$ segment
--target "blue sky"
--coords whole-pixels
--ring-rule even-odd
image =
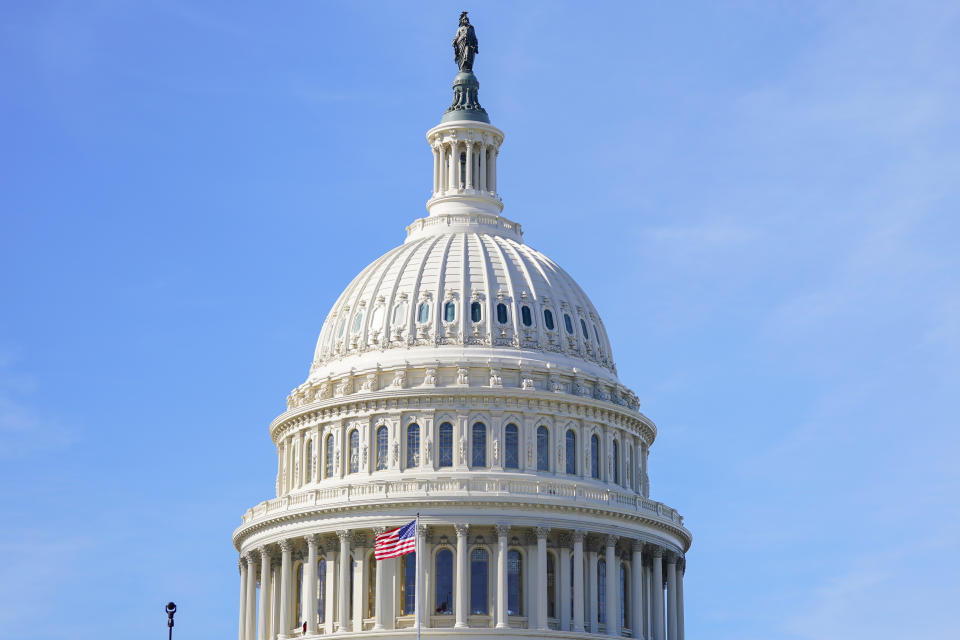
[[[165,633],[164,602],[179,602],[177,638],[234,637],[239,585],[230,535],[244,510],[273,492],[276,458],[266,430],[290,390],[304,379],[322,321],[342,287],[366,264],[403,240],[403,226],[425,213],[433,160],[423,137],[448,105],[454,68],[449,45],[460,9],[469,8],[482,45],[476,65],[483,104],[507,137],[498,163],[506,216],[523,223],[527,242],[564,266],[587,291],[606,321],[621,376],[661,429],[651,455],[652,495],[684,512],[695,537],[684,590],[690,639],[955,638],[960,568],[960,434],[955,403],[960,394],[960,274],[957,176],[960,172],[960,6],[951,2],[497,3],[148,2],[37,0],[7,5],[0,33],[0,453],[0,637],[151,637]]]

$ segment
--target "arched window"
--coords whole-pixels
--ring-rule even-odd
[[[415,468],[420,466],[420,429],[418,424],[414,423],[407,426],[406,453],[406,468]]]
[[[612,476],[611,481],[618,484],[620,480],[619,475],[619,450],[618,441],[614,438],[612,445]]]
[[[317,573],[319,585],[318,584],[317,602],[318,604],[317,609],[318,623],[323,623],[325,620],[325,604],[326,582],[326,561],[321,558],[318,562]]]
[[[471,604],[471,614],[478,615],[485,615],[489,613],[488,598],[488,585],[489,567],[487,550],[481,548],[475,548],[471,554],[470,572]]]
[[[471,318],[472,322],[476,323],[481,321],[482,315],[482,308],[480,302],[474,301],[471,305]]]
[[[313,451],[312,440],[308,440],[306,445],[305,454],[306,459],[305,462],[305,483],[311,482],[313,478]]]
[[[523,615],[522,611],[523,599],[523,579],[522,556],[518,550],[509,550],[507,558],[507,570],[508,574],[507,578],[508,598],[508,615],[518,616]]]
[[[406,316],[407,310],[407,305],[406,301],[401,301],[394,307],[393,316],[393,325],[401,325],[405,323]]]
[[[486,426],[483,422],[478,422],[473,425],[472,432],[472,467],[486,467]]]
[[[333,466],[334,460],[334,438],[333,434],[328,434],[325,439],[325,477],[328,478],[333,476],[334,472]]]
[[[376,470],[383,470],[387,469],[388,463],[388,457],[389,439],[387,426],[383,425],[376,430]]]
[[[420,304],[418,311],[418,323],[425,323],[429,321],[430,311],[430,306],[428,302],[424,302]]]
[[[548,429],[544,426],[537,427],[537,471],[549,471],[549,434]]]
[[[508,321],[508,314],[507,307],[504,303],[499,303],[496,308],[497,318],[498,323],[502,324],[506,324]]]
[[[519,431],[517,425],[513,424],[508,424],[505,429],[504,464],[505,468],[510,469],[519,469]]]
[[[547,329],[552,331],[555,327],[554,322],[552,311],[549,309],[544,309],[544,322]]]
[[[454,322],[456,314],[456,310],[455,303],[451,301],[447,301],[444,306],[444,322]]]
[[[349,438],[349,473],[355,473],[359,471],[359,433],[357,429],[351,431]]]
[[[303,600],[303,569],[304,565],[302,563],[297,565],[295,592],[296,612],[295,617],[298,627],[303,620],[303,612],[302,608]]]
[[[568,429],[565,437],[566,453],[566,473],[572,475],[576,474],[576,434],[573,429]]]
[[[415,611],[416,587],[416,551],[403,556],[403,575],[402,585],[403,593],[401,598],[403,615],[413,615]]]
[[[606,563],[604,559],[599,559],[597,566],[597,581],[598,603],[598,620],[599,624],[606,624],[606,599],[607,595],[606,590]]]
[[[547,592],[547,614],[548,618],[558,618],[556,602],[556,588],[557,584],[556,575],[556,560],[554,554],[548,552],[547,557],[547,563],[546,574],[547,582],[546,586]]]
[[[564,323],[566,330],[569,335],[573,335],[574,331],[572,321],[569,314],[564,313]]]
[[[453,428],[452,424],[448,422],[444,422],[439,426],[438,443],[438,467],[451,467],[453,464]]]
[[[593,325],[593,328],[596,342],[599,345],[601,341],[600,340],[598,332],[596,325]]]
[[[599,438],[595,433],[591,438],[591,477],[595,479],[600,479],[599,454]]]
[[[620,569],[620,600],[619,604],[620,614],[620,629],[629,627],[628,621],[629,603],[629,582],[628,577],[629,573],[625,564],[621,562]]]
[[[362,326],[363,313],[364,312],[360,311],[355,315],[353,325],[353,329],[352,329],[354,333],[358,333]]]
[[[338,338],[342,338],[344,334],[347,322],[347,318],[343,317],[340,322],[338,330]]]
[[[435,613],[439,615],[448,615],[453,613],[453,555],[450,549],[444,548],[437,553],[435,570],[436,584]]]
[[[581,317],[580,322],[582,332],[582,336],[585,341],[589,339],[587,327],[585,322]]]
[[[532,315],[529,307],[525,305],[521,307],[521,317],[523,325],[528,327],[532,325]]]

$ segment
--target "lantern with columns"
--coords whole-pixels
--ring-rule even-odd
[[[476,100],[479,85],[470,68],[457,74],[458,99],[426,137],[434,156],[433,187],[426,216],[407,226],[407,241],[364,268],[337,299],[321,330],[308,379],[289,395],[286,409],[269,426],[278,457],[275,497],[249,508],[233,535],[240,572],[239,640],[284,640],[290,637],[416,635],[443,640],[465,633],[508,639],[524,637],[588,638],[610,636],[665,640],[684,639],[683,579],[691,536],[677,511],[650,498],[648,455],[658,429],[640,410],[636,395],[619,381],[607,333],[596,309],[576,282],[553,261],[524,244],[520,225],[501,216],[496,160],[503,137]],[[376,562],[372,546],[377,534],[411,521],[419,512],[418,553]]]

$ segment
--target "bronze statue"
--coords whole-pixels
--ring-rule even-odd
[[[452,43],[455,54],[455,60],[458,65],[461,72],[472,72],[472,68],[475,55],[478,53],[478,41],[475,34],[474,27],[470,24],[466,11],[463,11],[460,16],[457,33]]]

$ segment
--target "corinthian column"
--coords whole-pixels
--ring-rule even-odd
[[[459,182],[457,174],[459,166],[459,155],[457,151],[457,145],[456,141],[452,140],[449,143],[449,167],[447,188],[448,192],[456,192],[459,186]]]
[[[434,163],[433,180],[433,194],[436,195],[440,187],[441,161],[442,156],[437,145],[435,143],[432,147]]]
[[[615,535],[607,535],[605,541],[606,579],[606,631],[607,635],[619,636],[619,626],[618,603],[620,602],[619,565],[616,554],[616,545],[619,537]]]
[[[238,640],[246,640],[245,636],[246,616],[246,597],[247,567],[244,556],[241,556],[238,562],[240,573],[240,599]]]
[[[317,633],[317,596],[316,592],[317,584],[317,547],[318,543],[316,535],[313,534],[305,536],[308,547],[308,552],[307,565],[303,573],[304,587],[304,595],[306,601],[305,613],[308,633],[313,634]]]
[[[384,617],[385,597],[386,588],[384,582],[384,560],[375,560],[375,595],[374,614],[375,622],[373,630],[381,630],[385,628],[384,623]],[[385,533],[387,529],[386,527],[378,527],[374,529],[375,537]]]
[[[473,140],[469,140],[465,142],[466,150],[466,157],[465,155],[466,163],[465,168],[466,174],[464,180],[465,190],[469,190],[474,189],[473,155]]]
[[[253,552],[247,552],[246,559],[248,568],[246,593],[247,597],[246,613],[245,636],[246,640],[254,640],[256,637],[256,584],[257,580],[255,571],[256,567],[255,557]]]
[[[350,530],[339,530],[336,532],[340,542],[340,552],[339,591],[338,595],[339,599],[338,624],[338,632],[344,633],[349,631],[351,626],[348,616],[349,613],[348,608],[350,597],[349,589],[350,585],[351,560],[350,553]]]
[[[589,616],[590,632],[595,634],[599,633],[599,617],[598,606],[599,602],[598,593],[598,560],[595,540],[591,539],[590,546],[587,554],[589,594]]]
[[[631,570],[630,610],[631,614],[630,619],[630,624],[633,637],[639,639],[644,638],[642,609],[643,576],[642,556],[643,544],[638,541],[633,543],[632,547]]]
[[[289,540],[284,539],[280,541],[281,555],[281,562],[279,616],[279,639],[283,640],[287,638],[291,626],[290,623],[289,602],[290,596],[289,592],[292,551],[292,547]]]
[[[685,572],[685,558],[681,558],[677,568],[677,579],[676,583],[677,593],[677,618],[678,634],[679,640],[685,640],[684,619],[683,584],[683,579]]]
[[[653,610],[653,636],[654,640],[664,640],[664,614],[663,591],[663,570],[662,566],[663,550],[660,546],[653,546],[651,551],[652,563],[651,592],[651,606]]]
[[[573,547],[573,630],[576,634],[584,632],[584,598],[583,549],[584,531],[574,531],[572,535]]]
[[[505,525],[496,525],[496,532],[498,540],[498,559],[497,584],[497,617],[496,628],[501,629],[509,628],[508,609],[508,569],[507,565],[508,545],[509,526]]]
[[[571,540],[569,535],[563,535],[560,540],[560,549],[559,558],[560,566],[558,571],[560,583],[559,622],[559,629],[562,631],[569,631],[571,618],[571,549],[570,551]]]
[[[486,159],[488,146],[483,142],[481,142],[479,152],[479,189],[485,193],[487,190],[487,164]]]
[[[496,194],[497,190],[496,162],[498,151],[495,146],[491,148],[488,166],[488,188],[491,193]]]
[[[428,525],[421,524],[419,530],[420,548],[417,552],[418,556],[420,573],[417,577],[417,595],[416,600],[417,614],[420,618],[422,628],[427,628],[431,627],[431,617],[430,613],[433,609],[433,605],[430,599],[431,589],[431,578],[433,571],[432,537]]]
[[[260,594],[258,636],[259,640],[269,640],[269,629],[268,625],[269,617],[269,595],[270,569],[271,561],[269,552],[265,546],[259,549],[261,557],[261,572],[260,583],[261,587]]]
[[[455,624],[454,628],[458,629],[467,628],[467,619],[468,605],[467,586],[469,581],[467,557],[467,546],[468,524],[455,524],[455,529],[457,541],[456,552],[457,572],[456,581]]]
[[[676,586],[676,569],[677,555],[671,552],[667,556],[667,606],[668,640],[678,640],[677,609]]]
[[[334,633],[334,621],[336,616],[336,612],[335,608],[338,585],[335,578],[337,573],[336,552],[337,541],[329,537],[325,542],[325,564],[326,568],[325,583],[324,616],[324,625],[325,633],[330,634]]]
[[[546,545],[549,528],[543,527],[537,527],[535,531],[537,542],[537,611],[536,628],[545,630],[548,626],[547,613],[547,558]]]

